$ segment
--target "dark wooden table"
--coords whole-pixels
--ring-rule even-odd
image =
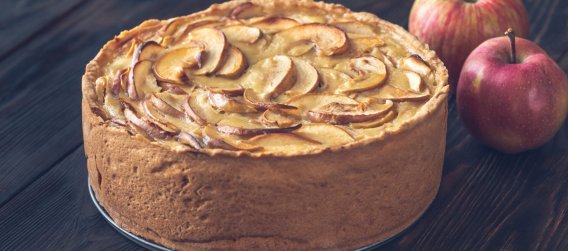
[[[122,30],[130,28],[149,18],[162,19],[194,12],[210,5],[214,1],[174,0],[1,0],[0,5],[0,250],[137,250],[141,248],[123,237],[106,223],[95,208],[88,195],[86,169],[81,133],[80,84],[85,65],[107,41]],[[446,156],[441,189],[432,206],[414,226],[379,250],[497,250],[568,250],[568,127],[567,122],[551,141],[539,149],[516,155],[505,155],[481,146],[467,133],[459,120],[455,107],[455,98],[450,98],[450,107]],[[568,0],[525,0],[530,15],[531,27],[530,37],[548,52],[568,72]],[[355,10],[372,12],[389,21],[406,26],[412,0],[359,0],[355,1],[340,1]]]

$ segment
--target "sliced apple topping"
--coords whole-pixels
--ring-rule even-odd
[[[344,104],[333,102],[308,111],[308,120],[315,122],[323,122],[333,124],[344,124],[360,122],[372,120],[380,117],[388,112],[393,106],[393,101],[387,100],[384,104],[374,103],[369,105],[363,104]]]
[[[314,44],[310,42],[302,42],[298,44],[297,44],[290,48],[289,49],[287,53],[288,55],[296,57],[299,57],[309,52],[314,48]]]
[[[430,97],[430,93],[428,89],[420,93],[416,93],[412,91],[398,88],[392,85],[388,84],[378,90],[374,95],[375,98],[386,100],[386,99],[394,101],[422,101],[427,99]]]
[[[188,94],[187,92],[178,85],[165,82],[159,82],[158,84],[162,89],[162,90],[167,92],[169,93],[181,95]]]
[[[413,55],[403,59],[400,63],[400,67],[403,69],[413,71],[421,75],[421,76],[425,76],[429,74],[431,70],[427,63],[418,55],[413,54]]]
[[[221,120],[225,116],[223,116],[218,112],[210,105],[208,99],[208,92],[201,90],[197,90],[191,94],[183,104],[184,111],[192,121],[199,125],[214,124]]]
[[[158,58],[153,68],[154,73],[157,79],[159,80],[176,84],[182,84],[187,81],[187,77],[184,71],[186,69],[199,68],[201,64],[203,52],[203,48],[198,46],[194,47],[186,47],[175,49],[165,53],[165,54]]]
[[[246,143],[252,145],[257,146],[261,146],[265,150],[275,152],[291,152],[304,151],[315,148],[321,147],[321,143],[308,138],[303,137],[292,133],[274,133],[270,134],[259,135],[254,137],[246,141]]]
[[[184,132],[180,132],[178,135],[178,141],[183,144],[186,145],[188,145],[195,149],[202,149],[203,147],[199,141],[192,135],[188,133]]]
[[[221,30],[214,28],[201,28],[193,31],[189,34],[190,41],[201,43],[205,46],[205,59],[203,65],[198,69],[192,72],[195,74],[200,75],[213,73],[219,69],[222,65],[222,61],[223,61],[228,50],[229,45],[225,36]]]
[[[116,97],[117,96],[118,96],[122,89],[126,89],[125,88],[123,88],[128,86],[127,81],[128,69],[122,69],[116,72],[116,74],[110,89],[112,95]]]
[[[421,76],[414,72],[410,71],[405,71],[404,73],[406,77],[408,80],[410,90],[415,92],[420,94],[422,86],[422,81]]]
[[[95,92],[97,99],[98,102],[103,103],[104,103],[104,99],[105,99],[108,82],[107,77],[105,77],[104,76],[96,79],[95,84]]]
[[[256,118],[251,118],[240,115],[235,114],[231,114],[223,119],[217,123],[216,127],[218,131],[223,133],[228,134],[243,136],[250,136],[262,134],[275,133],[281,133],[294,131],[302,126],[302,124],[298,124],[292,125],[288,127],[266,127],[260,123],[258,121]]]
[[[244,92],[244,89],[240,86],[234,86],[232,87],[212,87],[206,88],[211,92],[221,94],[231,97],[238,96],[242,96]]]
[[[151,101],[152,100],[146,100],[140,103],[145,114],[151,121],[154,124],[163,130],[167,132],[172,134],[176,134],[180,132],[180,130],[170,123],[162,114]]]
[[[337,89],[345,83],[350,82],[352,78],[348,75],[340,71],[334,69],[320,68],[319,71],[322,80],[320,90],[326,92],[331,93],[335,93]]]
[[[285,17],[267,17],[259,20],[255,20],[255,21],[251,23],[251,25],[261,29],[263,33],[268,34],[272,34],[285,30],[289,29],[296,26],[300,25],[301,24],[297,21],[293,19]]]
[[[317,71],[309,62],[299,59],[293,59],[294,65],[296,66],[297,78],[295,83],[285,94],[292,95],[296,95],[305,94],[314,91],[318,87],[319,81],[319,75]]]
[[[336,90],[336,93],[342,93],[357,92],[369,90],[377,87],[381,85],[384,81],[386,79],[387,73],[385,64],[377,58],[372,56],[367,56],[356,58],[351,60],[351,67],[354,71],[358,73],[357,77],[347,82]]]
[[[262,147],[249,144],[239,139],[232,135],[219,133],[213,126],[209,125],[204,127],[203,132],[203,142],[207,147],[212,148],[217,148],[229,150],[244,150],[253,151],[262,149]]]
[[[296,81],[297,77],[296,67],[291,59],[286,56],[279,55],[262,60],[255,64],[249,72],[250,72],[243,84],[246,87],[254,89],[255,91],[268,99],[278,95],[292,87]]]
[[[137,62],[129,73],[128,82],[127,92],[129,97],[134,100],[141,99],[145,98],[148,95],[150,95],[155,92],[159,92],[161,88],[157,85],[157,81],[152,72],[152,67],[153,63],[148,60],[144,60]]]
[[[242,25],[234,25],[232,26],[228,26],[222,29],[222,30],[226,37],[228,41],[232,43],[237,42],[249,43],[250,44],[255,43],[260,38],[262,34],[259,28]]]
[[[140,44],[134,52],[132,58],[132,64],[134,64],[139,61],[144,60],[148,60],[153,61],[166,49],[157,43],[158,42],[152,41],[147,41],[141,44]]]
[[[302,41],[312,41],[316,46],[320,54],[328,56],[340,54],[347,51],[349,48],[349,44],[347,36],[341,29],[325,24],[313,23],[296,26],[278,33],[277,36],[280,36],[290,43],[295,45]]]
[[[397,112],[393,110],[390,110],[389,112],[382,117],[378,118],[379,119],[372,120],[365,122],[355,123],[351,123],[350,126],[355,129],[359,129],[370,128],[378,127],[393,120],[397,117]]]
[[[224,112],[235,113],[254,113],[258,111],[252,107],[246,105],[242,98],[238,97],[230,97],[226,95],[220,93],[210,92],[208,98],[211,105],[212,106],[217,109]]]
[[[376,36],[376,34],[372,27],[368,25],[358,22],[351,21],[347,21],[347,22],[334,23],[333,25],[343,30],[344,32],[349,33],[360,34],[370,36]]]
[[[379,47],[384,45],[385,43],[384,41],[376,37],[359,37],[355,38],[351,38],[350,40],[351,50],[354,54],[359,55],[361,55],[372,51],[374,48]]]
[[[152,95],[151,95],[149,100],[156,109],[163,114],[164,114],[176,117],[183,117],[184,113],[171,105],[155,94],[154,94]]]
[[[284,104],[283,104],[272,102],[261,97],[251,89],[245,89],[244,94],[243,92],[243,97],[246,103],[253,107],[254,107],[259,110],[264,110],[268,109],[272,110],[287,109],[296,109],[296,107]]]
[[[336,103],[350,105],[357,105],[360,103],[355,100],[349,97],[341,95],[326,94],[316,93],[309,93],[303,95],[297,96],[290,99],[287,104],[291,106],[297,107],[297,109],[283,110],[281,111],[283,112],[297,116],[301,116],[306,115],[307,111],[311,110],[319,106],[326,105],[332,103]]]
[[[124,110],[124,115],[128,123],[132,125],[135,128],[141,131],[147,135],[153,138],[160,139],[167,139],[173,137],[172,133],[168,132],[157,126],[157,125],[142,118],[138,117],[134,111],[127,107]]]
[[[247,66],[247,62],[245,57],[241,51],[237,47],[231,46],[227,55],[227,57],[223,65],[217,73],[217,75],[229,78],[235,78],[240,76]]]
[[[329,146],[340,145],[346,144],[352,142],[354,142],[354,138],[345,130],[337,126],[324,123],[313,123],[309,124],[305,124],[293,133],[307,138],[317,141]]]
[[[296,119],[276,110],[268,110],[264,111],[259,120],[262,124],[268,127],[289,127],[299,123],[300,122]]]

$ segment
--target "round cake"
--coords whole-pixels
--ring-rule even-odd
[[[309,1],[249,0],[212,5],[209,9],[186,16],[163,20],[149,20],[109,41],[88,65],[82,83],[83,131],[90,183],[98,201],[119,226],[138,236],[175,250],[354,250],[385,240],[397,234],[417,220],[433,200],[438,190],[444,158],[448,94],[447,71],[435,53],[402,28],[368,13],[355,13],[340,5]]]

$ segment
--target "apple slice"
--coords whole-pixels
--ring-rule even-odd
[[[296,119],[292,117],[288,116],[283,113],[276,111],[271,110],[268,110],[264,111],[259,120],[262,124],[268,127],[289,127],[299,123],[300,122]]]
[[[316,93],[309,93],[303,95],[297,96],[290,99],[287,104],[291,106],[297,107],[297,109],[291,110],[280,110],[283,112],[297,116],[301,116],[306,115],[307,112],[319,106],[326,105],[332,103],[336,103],[348,105],[359,105],[359,102],[353,99],[343,95],[339,95]]]
[[[262,34],[259,28],[242,25],[230,25],[232,26],[227,26],[222,29],[223,32],[230,43],[239,42],[247,43],[251,44],[256,42],[260,38]]]
[[[292,133],[272,133],[270,134],[258,135],[246,141],[248,144],[261,147],[265,150],[272,152],[288,152],[305,151],[311,149],[322,147],[321,143]]]
[[[249,25],[251,25],[261,29],[263,33],[268,34],[273,34],[300,25],[300,23],[293,19],[285,17],[266,17],[259,20],[256,20]]]
[[[242,84],[247,88],[252,88],[257,93],[268,99],[276,96],[292,87],[296,81],[297,77],[296,67],[291,59],[286,56],[278,55],[273,57],[264,59],[254,64]]]
[[[207,124],[202,131],[203,135],[203,144],[210,148],[219,148],[229,150],[243,150],[252,151],[261,150],[262,147],[252,145],[242,141],[234,136],[226,134],[222,134],[217,131],[213,126]]]
[[[339,28],[345,32],[348,33],[360,34],[370,36],[375,36],[377,35],[371,26],[364,24],[360,22],[348,21],[344,22],[342,22],[331,24]]]
[[[210,105],[214,108],[224,112],[235,113],[254,113],[259,112],[253,108],[246,105],[242,99],[239,100],[239,97],[230,97],[226,95],[218,93],[210,92],[208,97]]]
[[[129,108],[124,108],[124,115],[128,123],[143,133],[153,138],[160,139],[167,139],[173,137],[172,133],[165,131],[159,127],[155,124],[137,116],[135,112]]]
[[[216,111],[213,107],[209,105],[208,96],[208,92],[200,89],[196,89],[187,99],[182,105],[185,112],[192,121],[199,125],[214,124],[223,119],[223,116]]]
[[[180,132],[180,130],[170,123],[167,118],[166,118],[160,113],[152,102],[148,99],[142,102],[141,101],[141,106],[146,115],[150,120],[150,122],[154,124],[163,130],[167,132],[172,134],[176,134]]]
[[[184,132],[180,132],[177,137],[178,137],[178,142],[182,143],[182,144],[190,146],[195,149],[203,149],[203,147],[199,141],[192,135],[188,133]]]
[[[317,88],[319,83],[319,75],[317,71],[309,62],[299,59],[293,59],[294,64],[296,67],[297,75],[297,79],[295,83],[285,94],[296,96],[294,95],[298,95],[305,94],[311,92]]]
[[[172,50],[164,54],[158,58],[153,67],[154,74],[158,80],[176,84],[182,84],[187,81],[187,77],[184,71],[187,68],[199,68],[201,64],[203,52],[203,48],[197,47],[184,47]]]
[[[410,90],[416,93],[420,93],[422,88],[422,81],[421,77],[418,73],[410,71],[405,71],[404,73],[406,77],[408,80],[408,82]]]
[[[384,81],[386,79],[387,73],[385,64],[377,58],[372,56],[366,56],[357,58],[351,60],[351,66],[353,70],[359,74],[357,77],[347,82],[336,90],[336,93],[340,93],[359,92],[369,90],[377,87],[381,85]]]
[[[407,70],[413,71],[421,75],[421,76],[425,76],[429,74],[431,71],[430,67],[428,65],[419,55],[414,54],[401,60],[400,64],[400,68]]]
[[[219,69],[222,65],[222,63],[228,51],[229,45],[225,36],[221,30],[214,28],[202,28],[192,31],[189,35],[190,41],[201,43],[205,46],[205,61],[201,68],[198,69],[192,72],[197,75],[203,75],[213,73]]]
[[[128,87],[127,81],[128,75],[128,68],[124,69],[122,69],[118,71],[117,72],[114,79],[110,89],[112,95],[116,97],[117,97],[123,88],[123,86]]]
[[[333,69],[321,68],[317,70],[320,72],[321,80],[321,85],[320,90],[323,92],[331,93],[335,93],[339,88],[339,87],[352,80],[352,78],[348,75],[340,71]]]
[[[399,102],[408,101],[422,101],[426,100],[430,97],[430,93],[427,88],[424,92],[418,93],[408,90],[400,89],[392,85],[388,84],[381,87],[374,95],[376,98],[384,100],[401,101]]]
[[[299,128],[303,125],[299,124],[292,125],[288,127],[265,127],[261,124],[255,119],[235,114],[231,114],[220,121],[216,124],[217,131],[227,134],[237,135],[242,136],[250,136],[262,134],[275,133],[279,133],[290,132]]]
[[[381,46],[386,45],[384,41],[376,37],[359,37],[355,38],[351,38],[350,41],[351,51],[356,55],[360,55],[371,52],[373,49]]]
[[[368,121],[366,122],[355,123],[351,123],[350,126],[355,129],[359,129],[372,128],[378,127],[395,119],[398,115],[396,111],[392,110],[391,110],[385,115],[377,119]]]
[[[158,82],[158,84],[162,89],[162,90],[167,92],[169,93],[181,95],[187,95],[188,93],[183,89],[179,86],[175,84],[171,84],[166,82]]]
[[[133,65],[137,62],[143,60],[148,60],[153,61],[166,49],[157,43],[158,42],[152,41],[147,41],[142,43],[141,43],[134,52],[132,58],[132,65]]]
[[[237,48],[231,45],[228,53],[227,57],[223,65],[217,73],[217,75],[229,78],[236,78],[240,76],[247,66],[247,62],[245,57],[241,51]]]
[[[299,57],[309,52],[314,48],[314,44],[310,42],[306,43],[305,42],[295,45],[291,48],[289,48],[287,54],[291,56],[298,57]]]
[[[333,124],[344,124],[368,121],[381,117],[389,111],[393,106],[393,101],[388,100],[383,104],[374,103],[370,105],[359,104],[357,105],[352,104],[330,103],[326,105],[320,106],[308,112],[308,120],[315,122],[323,122]]]
[[[232,9],[229,15],[229,17],[239,19],[244,19],[262,15],[262,7],[250,2],[246,2],[239,5]]]
[[[354,141],[354,139],[348,132],[341,128],[337,126],[324,123],[312,123],[306,124],[293,133],[319,142],[325,145],[332,146],[339,145],[343,145]]]
[[[297,44],[303,41],[310,41],[314,43],[318,49],[319,54],[328,56],[340,54],[347,51],[349,48],[349,44],[347,36],[341,29],[329,25],[316,23],[310,23],[308,24],[303,24],[277,33],[277,36],[283,37],[283,41],[286,41],[292,44]]]
[[[245,89],[244,94],[243,92],[243,97],[246,103],[253,107],[254,107],[259,110],[264,110],[271,109],[269,110],[290,109],[296,109],[296,107],[290,106],[285,104],[275,103],[262,98],[251,89]]]
[[[152,67],[153,63],[148,60],[144,60],[136,62],[132,69],[129,73],[128,80],[128,84],[127,91],[130,98],[134,100],[142,99],[146,96],[156,92],[160,92],[160,88],[157,84],[157,80],[152,72]]]
[[[155,94],[151,95],[149,100],[156,109],[163,114],[169,115],[171,116],[180,118],[184,116],[183,112],[175,108],[171,105],[159,97]]]
[[[238,96],[242,96],[244,92],[244,89],[240,86],[235,86],[231,87],[208,87],[207,89],[211,92],[225,95],[226,96],[233,97]]]

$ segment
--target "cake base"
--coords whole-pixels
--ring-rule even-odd
[[[173,251],[173,250],[150,241],[136,235],[122,228],[116,223],[99,203],[89,181],[88,186],[89,193],[94,205],[103,217],[115,230],[128,239],[139,245],[144,248],[154,251]],[[404,233],[408,229],[417,221],[421,218],[422,214],[416,218],[413,222],[399,233],[391,237],[381,241],[376,242],[367,246],[354,250],[356,251],[370,251],[380,247],[395,239]],[[429,207],[429,206],[423,211],[425,212]]]

